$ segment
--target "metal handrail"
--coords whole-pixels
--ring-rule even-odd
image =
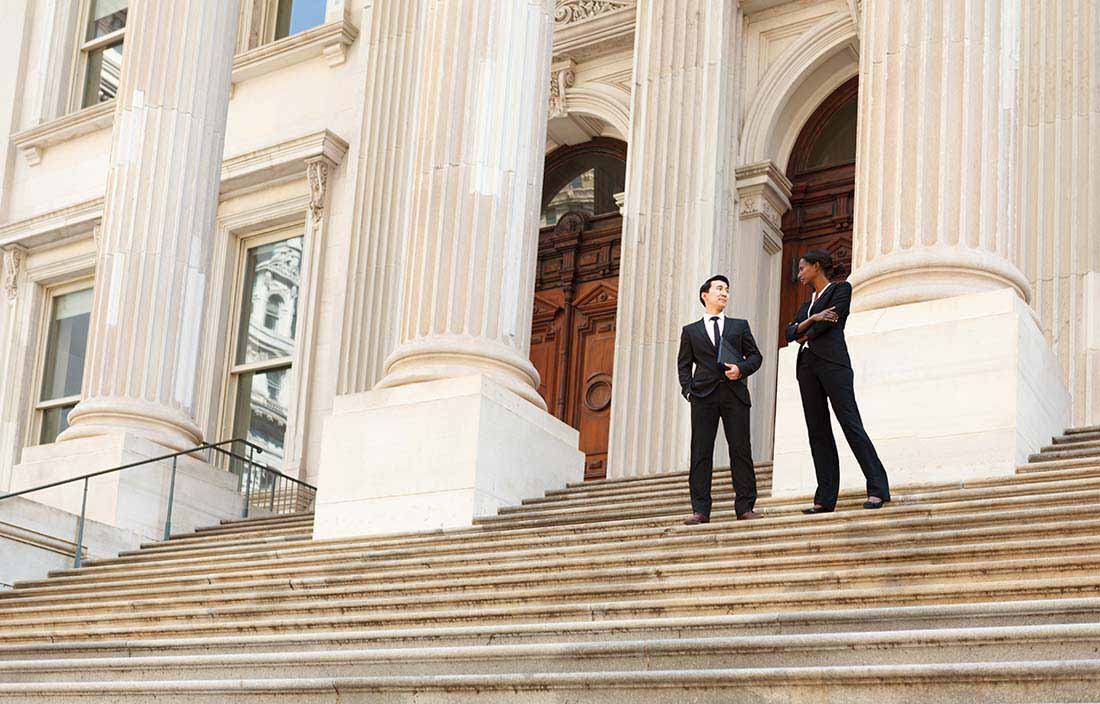
[[[0,495],[0,501],[76,482],[84,481],[83,495],[74,562],[74,567],[79,568],[82,562],[83,544],[89,482],[93,478],[145,465],[154,464],[168,460],[172,462],[164,532],[164,540],[170,539],[178,457],[208,450],[220,453],[228,457],[247,463],[248,471],[247,476],[242,478],[245,489],[245,498],[242,510],[242,518],[248,517],[252,500],[252,472],[257,468],[273,476],[268,509],[273,512],[276,494],[275,483],[279,478],[315,493],[316,487],[298,479],[286,475],[266,465],[255,461],[255,453],[263,453],[264,449],[260,446],[243,439],[232,439],[213,443],[204,443],[189,449],[142,460],[18,491]],[[248,458],[237,454],[222,446],[240,443],[250,450]]]

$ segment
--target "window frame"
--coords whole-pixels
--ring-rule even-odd
[[[296,422],[300,346],[303,342],[301,332],[296,332],[293,351],[289,355],[251,362],[237,362],[241,341],[241,328],[249,252],[253,249],[297,237],[302,237],[303,249],[299,269],[299,294],[293,305],[301,304],[307,282],[300,277],[305,273],[308,241],[308,223],[302,219],[270,227],[257,232],[243,233],[235,238],[231,279],[233,290],[228,299],[230,308],[226,320],[224,391],[221,404],[221,419],[218,425],[226,439],[233,438],[238,418],[238,400],[242,376],[283,369],[290,370],[288,389],[286,436],[284,442],[283,466],[278,469],[283,472],[291,460],[289,443]]]
[[[83,105],[85,84],[87,77],[89,59],[91,52],[122,40],[125,47],[125,35],[129,28],[129,20],[125,27],[105,35],[89,40],[85,39],[94,0],[80,0],[74,36],[74,42],[76,59],[74,63],[71,78],[67,113],[73,113],[92,108],[106,101],[100,101],[87,106]]]
[[[48,351],[50,328],[56,299],[61,296],[85,290],[94,290],[94,275],[82,275],[63,282],[42,287],[42,298],[43,304],[38,314],[37,326],[38,332],[36,341],[34,358],[35,362],[31,399],[32,404],[31,421],[28,425],[28,435],[24,446],[35,446],[44,444],[41,437],[45,412],[58,407],[79,403],[83,395],[83,388],[79,394],[54,399],[42,400],[42,386],[45,376],[46,356]]]

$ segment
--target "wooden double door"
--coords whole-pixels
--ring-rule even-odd
[[[541,376],[540,392],[550,412],[580,432],[580,449],[586,454],[585,479],[605,478],[610,417],[622,220],[618,214],[593,215],[571,212],[562,216],[555,225],[541,230],[531,345],[531,359]]]

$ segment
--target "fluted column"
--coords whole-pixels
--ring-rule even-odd
[[[214,229],[238,8],[235,3],[218,0],[161,1],[145,0],[131,4],[122,74],[115,117],[82,402],[69,415],[70,426],[62,440],[126,430],[172,448],[191,446],[202,438],[193,416],[201,341],[205,329],[204,300]]]
[[[426,42],[416,97],[420,114],[414,163],[411,223],[407,240],[398,347],[386,361],[386,375],[377,386],[383,388],[481,373],[539,407],[546,408],[536,390],[538,374],[528,359],[547,107],[552,21],[553,0],[427,0],[419,30]]]
[[[1038,315],[1043,334],[1060,363],[1066,384],[1073,397],[1073,424],[1082,425],[1100,424],[1100,205],[1100,0],[1036,0],[1028,3],[1024,19],[1020,100],[1022,105],[1021,144],[1020,211],[1022,242],[1018,260],[1033,290],[1032,307]]]
[[[676,379],[676,360],[681,326],[702,313],[696,290],[713,273],[733,274],[734,301],[742,284],[733,269],[735,244],[734,169],[730,158],[736,151],[736,137],[741,13],[739,3],[726,0],[639,0],[637,16],[630,144],[628,165],[608,463],[608,476],[618,477],[684,469],[688,463],[690,422],[688,405],[682,399]],[[744,316],[746,311],[730,310],[730,314]]]
[[[859,311],[1009,287],[1026,301],[1031,289],[1015,262],[1019,229],[1015,192],[1019,166],[1017,149],[1019,116],[1016,88],[1023,0],[863,0],[862,10],[857,178],[858,193],[853,236],[853,308]]]

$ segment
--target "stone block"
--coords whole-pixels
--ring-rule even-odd
[[[1010,474],[1069,424],[1071,401],[1057,360],[1046,343],[1030,309],[1012,290],[1008,289],[851,314],[845,331],[854,368],[856,393],[865,426],[895,486],[908,483],[949,481]],[[812,494],[816,482],[795,370],[798,346],[790,345],[780,351],[773,495]],[[864,478],[834,417],[834,432],[840,453],[842,488],[864,488]]]
[[[338,397],[323,432],[314,537],[318,539],[470,526],[475,517],[492,515],[500,508],[583,479],[584,455],[578,449],[578,432],[481,374],[414,384]]]

